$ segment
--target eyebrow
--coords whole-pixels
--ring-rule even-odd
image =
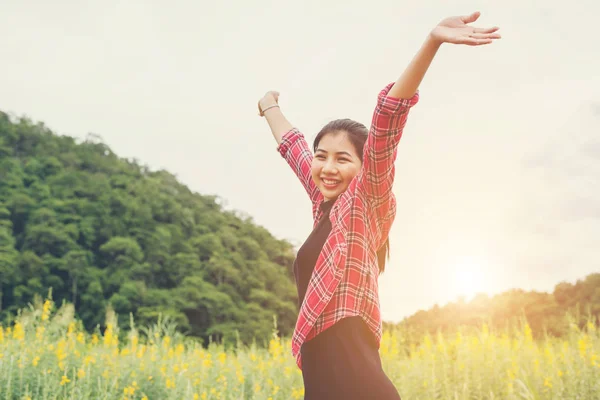
[[[352,155],[349,153],[345,151],[339,151],[335,154],[342,154],[347,155],[352,158]],[[326,153],[328,152],[320,148],[319,148],[315,151],[318,152],[322,152]]]

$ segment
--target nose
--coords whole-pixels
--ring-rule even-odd
[[[323,173],[332,175],[337,173],[337,168],[334,161],[327,161],[324,165],[322,169]]]

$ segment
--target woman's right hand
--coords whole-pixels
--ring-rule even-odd
[[[269,91],[259,100],[258,104],[259,116],[264,116],[264,114],[262,110],[273,105],[278,104],[279,92],[275,91]]]

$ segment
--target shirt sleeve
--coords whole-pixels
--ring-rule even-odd
[[[277,149],[299,179],[310,198],[314,204],[317,200],[320,193],[313,180],[311,174],[311,164],[313,156],[303,134],[297,128],[293,128],[284,134],[280,143]]]
[[[392,191],[395,169],[394,164],[397,154],[397,148],[406,123],[409,111],[419,101],[419,92],[416,92],[410,99],[403,99],[387,96],[394,83],[390,83],[379,93],[368,138],[363,151],[363,164],[358,179],[365,191],[367,199],[379,219],[386,218],[390,210],[394,205],[394,199]]]

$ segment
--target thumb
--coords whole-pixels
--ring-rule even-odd
[[[469,15],[463,16],[462,15],[461,20],[466,24],[471,23],[477,20],[481,14],[479,11],[476,11]]]

